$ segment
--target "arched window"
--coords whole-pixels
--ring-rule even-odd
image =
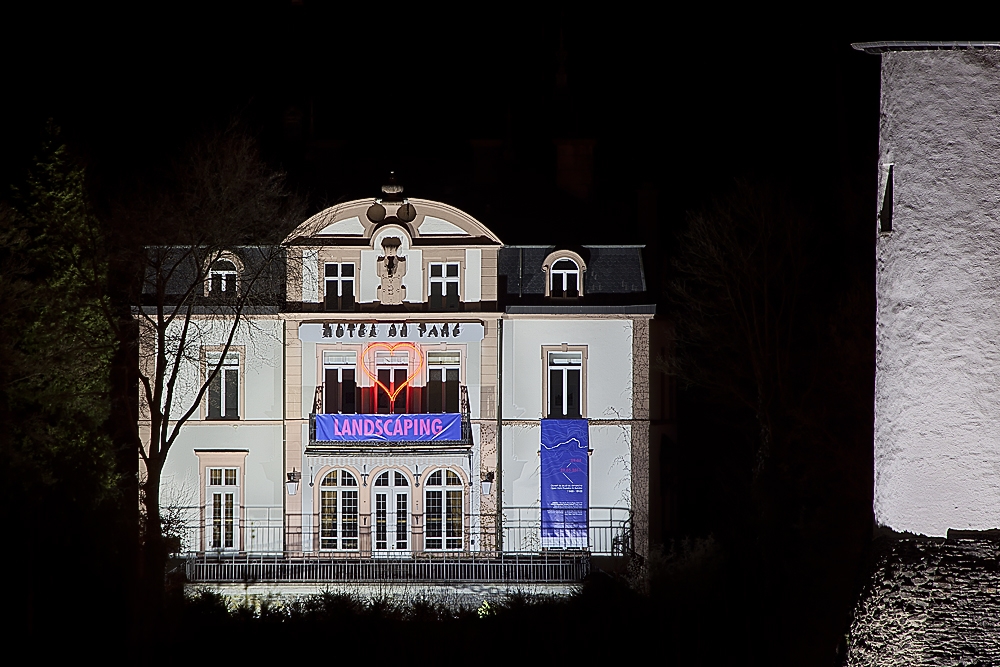
[[[384,471],[375,478],[372,493],[374,540],[374,551],[392,553],[408,552],[410,548],[409,541],[409,479],[399,471]]]
[[[335,470],[328,473],[323,479],[320,485],[320,550],[358,550],[358,484],[356,478],[347,470]]]
[[[568,250],[556,250],[547,256],[542,266],[543,270],[547,273],[546,296],[558,298],[571,298],[583,296],[584,292],[584,275],[587,270],[587,266],[583,259],[578,253]]]
[[[453,470],[438,470],[427,476],[425,484],[425,549],[430,550],[461,550],[463,546],[464,504],[464,486],[460,477]]]
[[[560,259],[553,264],[550,270],[551,280],[550,295],[554,297],[574,297],[579,296],[579,277],[580,273],[578,265],[570,259]]]
[[[237,288],[237,267],[233,262],[225,259],[218,259],[212,263],[209,273],[209,293],[214,296],[231,296],[236,294]]]

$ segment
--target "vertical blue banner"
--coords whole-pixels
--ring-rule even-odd
[[[589,440],[588,421],[584,419],[542,419],[541,424],[540,476],[541,482],[541,538],[543,548],[588,548],[589,486]]]

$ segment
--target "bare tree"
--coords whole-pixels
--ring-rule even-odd
[[[128,323],[118,319],[120,336],[128,337],[125,327],[131,326],[134,351],[139,357],[138,371],[140,423],[133,434],[142,469],[143,581],[150,633],[156,633],[157,616],[162,606],[168,547],[165,541],[160,492],[164,464],[183,427],[197,412],[223,371],[224,362],[238,336],[253,338],[259,319],[276,313],[284,301],[285,255],[279,240],[303,217],[303,204],[286,189],[284,175],[269,169],[259,155],[253,137],[236,124],[191,144],[171,169],[165,183],[117,204],[111,216],[116,229],[141,230],[142,243],[133,248],[132,267],[143,276],[132,297],[134,305]],[[217,352],[207,359],[202,351],[209,342]]]
[[[787,383],[792,374],[794,330],[801,325],[796,318],[807,317],[801,307],[804,266],[802,241],[804,222],[787,198],[770,188],[739,182],[734,191],[704,210],[689,215],[687,228],[681,235],[669,292],[675,313],[677,354],[671,362],[673,371],[681,381],[708,389],[751,410],[760,429],[756,450],[755,476],[762,470],[770,456],[778,412],[796,390]]]

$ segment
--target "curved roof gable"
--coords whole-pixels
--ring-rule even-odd
[[[286,237],[285,243],[294,243],[298,240],[311,239],[329,239],[332,244],[336,244],[337,239],[370,239],[379,226],[389,223],[394,223],[405,227],[417,244],[425,245],[440,242],[452,245],[459,239],[467,239],[469,245],[502,245],[500,239],[482,223],[463,211],[443,203],[424,199],[411,198],[407,200],[416,210],[416,218],[410,223],[400,222],[395,216],[396,211],[403,202],[381,202],[386,210],[386,217],[382,222],[375,224],[367,218],[367,210],[374,203],[372,199],[356,200],[339,204],[319,212],[302,223]]]

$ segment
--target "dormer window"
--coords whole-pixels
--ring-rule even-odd
[[[355,265],[351,263],[325,263],[325,308],[329,311],[353,311],[355,307],[354,287],[355,277]]]
[[[232,296],[236,294],[237,288],[237,269],[235,264],[229,260],[219,259],[212,263],[209,274],[209,294],[215,296]]]
[[[545,295],[554,298],[574,298],[584,296],[584,277],[587,267],[582,257],[573,251],[565,250],[557,250],[549,255],[545,260],[542,267],[547,274]]]
[[[578,265],[570,259],[560,259],[553,264],[550,272],[551,278],[550,295],[554,297],[575,297],[579,296],[579,281],[580,271]]]

